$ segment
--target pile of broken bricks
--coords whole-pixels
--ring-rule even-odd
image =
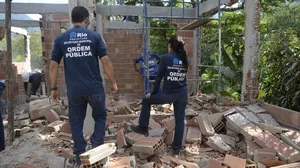
[[[108,115],[106,129],[105,144],[88,151],[80,156],[84,168],[104,167],[113,168],[111,167],[133,168],[137,167],[146,168],[160,167],[167,168],[171,167],[184,168],[263,168],[275,167],[274,168],[300,167],[300,146],[300,133],[290,129],[282,127],[274,118],[258,105],[239,104],[229,101],[221,103],[226,106],[220,107],[216,105],[214,96],[201,95],[190,97],[186,112],[185,130],[184,134],[182,151],[179,158],[171,157],[171,145],[174,137],[175,119],[172,113],[173,109],[172,105],[168,105],[152,106],[149,128],[149,134],[147,137],[143,135],[132,132],[128,129],[130,125],[138,123],[138,119],[141,108],[142,100],[131,102],[123,100],[107,103],[107,109]],[[36,120],[45,123],[37,124],[42,126],[46,124],[44,131],[50,132],[52,137],[51,142],[60,156],[73,160],[72,147],[73,142],[71,136],[69,123],[67,122],[68,118],[64,116],[55,115],[54,110],[49,109],[44,116],[47,120]],[[56,116],[56,119],[52,120],[50,114]]]

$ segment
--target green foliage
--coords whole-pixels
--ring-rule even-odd
[[[42,69],[43,67],[42,51],[41,34],[40,32],[36,32],[31,34],[30,35],[30,41],[31,61],[31,65],[32,69]],[[16,35],[12,40],[12,58],[13,62],[24,62],[25,60],[25,40],[23,36],[19,35]],[[0,40],[0,50],[6,51],[6,41],[4,38],[1,42]]]
[[[32,70],[37,69],[41,70],[42,68],[43,70],[43,66],[42,49],[41,34],[40,32],[37,32],[30,34],[30,41],[31,59],[31,66]]]
[[[244,48],[243,34],[244,30],[244,12],[225,12],[222,16],[222,23],[221,21],[222,29],[222,55],[221,78],[221,95],[226,96],[231,95],[235,100],[240,98],[242,79],[243,52]],[[203,34],[201,49],[201,64],[204,65],[216,66],[219,63],[218,58],[218,41],[219,37],[218,32],[218,22],[214,21],[206,25],[202,30]],[[216,94],[218,91],[218,81],[216,80],[218,77],[218,72],[216,68],[212,68],[202,67],[200,73],[201,79],[216,79],[213,81],[205,81],[201,83],[201,92],[206,93],[212,93]]]
[[[300,17],[295,13],[300,12],[300,5],[289,7],[282,7],[276,10],[273,14],[266,17],[261,29],[265,31],[262,37],[261,42],[260,53],[262,57],[260,67],[261,74],[260,79],[260,86],[264,93],[263,97],[266,101],[284,107],[297,110],[300,110],[300,90],[299,86],[300,80],[300,39],[299,21]]]

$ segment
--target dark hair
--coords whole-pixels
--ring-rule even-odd
[[[179,36],[174,36],[169,39],[168,44],[170,44],[170,47],[173,51],[174,52],[178,55],[179,55],[179,56],[183,62],[184,65],[187,69],[188,67],[188,59],[187,54],[184,48],[184,43],[183,39]]]
[[[87,9],[81,6],[78,6],[74,7],[71,14],[71,18],[73,23],[80,23],[84,21],[85,19],[89,17],[89,13]]]

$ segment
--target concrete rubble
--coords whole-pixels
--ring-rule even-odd
[[[172,142],[174,138],[175,124],[175,118],[172,113],[174,109],[172,105],[156,105],[152,106],[151,115],[149,125],[149,135],[147,136],[135,133],[130,131],[129,126],[133,124],[138,124],[139,116],[142,105],[142,100],[129,101],[122,99],[107,102],[107,118],[105,142],[103,145],[92,149],[89,141],[88,145],[88,151],[80,155],[83,165],[80,167],[87,168],[101,167],[110,168],[118,167],[127,168],[220,168],[250,168],[275,167],[279,168],[290,167],[299,167],[300,157],[300,132],[281,125],[264,109],[258,104],[241,104],[234,102],[223,102],[223,106],[216,106],[216,96],[204,95],[190,97],[186,112],[185,128],[182,151],[177,159],[172,156]],[[51,156],[45,163],[48,167],[56,167],[58,168],[71,167],[74,162],[73,146],[74,144],[71,134],[71,127],[67,115],[67,105],[63,107],[54,104],[50,104],[45,100],[33,100],[31,110],[24,110],[15,116],[15,138],[20,139],[26,134],[30,134],[30,132],[39,132],[39,135],[57,156]],[[25,161],[17,164],[22,168],[33,167],[45,167],[35,162]],[[89,135],[85,137],[88,142],[90,135]],[[49,159],[56,160],[55,164]]]

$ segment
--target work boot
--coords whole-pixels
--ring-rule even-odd
[[[176,158],[178,158],[180,153],[180,149],[173,149],[172,156]]]
[[[147,127],[143,127],[139,125],[131,125],[130,128],[131,131],[141,134],[148,136],[148,128]]]

